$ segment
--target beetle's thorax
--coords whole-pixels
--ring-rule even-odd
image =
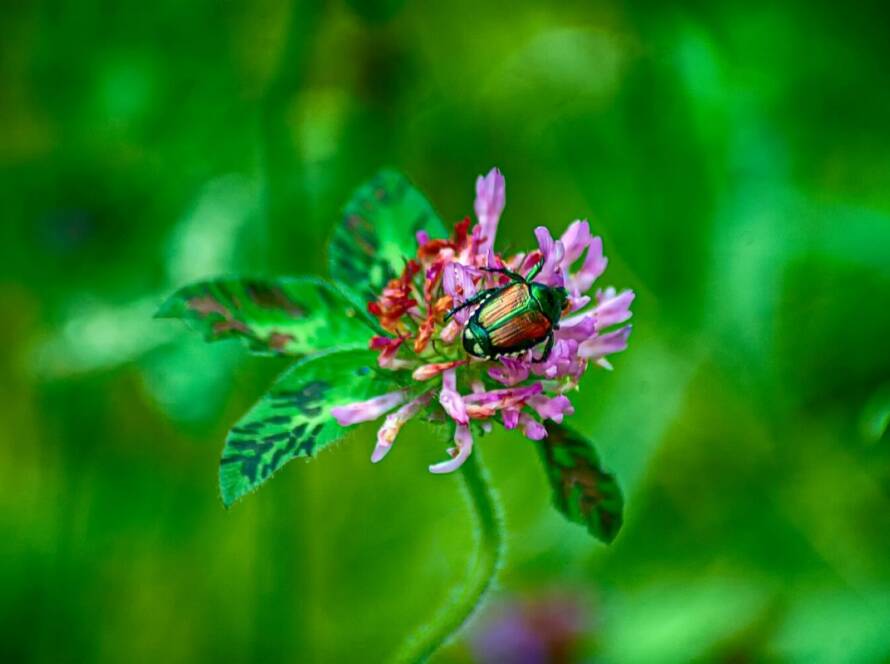
[[[538,283],[530,283],[529,287],[531,295],[537,302],[542,312],[546,315],[553,325],[557,325],[566,306],[567,298],[567,293],[565,289],[561,287],[553,287]]]

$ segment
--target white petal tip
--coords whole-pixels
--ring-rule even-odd
[[[453,472],[461,467],[471,453],[472,445],[470,444],[455,450],[453,447],[448,450],[449,454],[456,454],[450,460],[429,466],[429,472],[436,474],[445,474]]]
[[[384,446],[378,445],[373,451],[370,459],[372,463],[378,463],[384,458],[391,448],[391,446]]]

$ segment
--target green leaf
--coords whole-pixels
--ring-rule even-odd
[[[398,389],[398,385],[377,370],[376,354],[366,350],[356,351],[335,351],[301,360],[282,374],[269,391],[230,431],[222,455],[220,470],[220,486],[222,499],[226,507],[261,484],[286,463],[296,457],[310,457],[344,436],[347,431],[330,414],[333,407],[368,399]]]
[[[417,249],[416,233],[423,229],[432,237],[444,238],[448,235],[445,227],[424,196],[411,185],[403,175],[393,171],[383,170],[367,183],[358,188],[344,209],[342,223],[337,227],[329,246],[329,265],[332,278],[350,290],[354,301],[362,304],[375,299],[389,280],[401,273],[407,259],[414,257]]]
[[[595,450],[590,442],[575,432],[561,425],[548,426],[549,435],[539,443],[542,456],[554,494],[555,507],[569,520],[586,526],[591,535],[609,544],[615,538],[622,524],[623,499],[620,489],[613,476],[602,468]]]
[[[207,341],[237,337],[246,341],[252,350],[264,353],[300,355],[333,348],[365,348],[372,333],[363,311],[359,311],[333,286],[313,277],[288,277],[267,280],[236,278],[224,278],[200,282],[182,288],[169,298],[157,312],[156,317],[183,319],[203,334]]]

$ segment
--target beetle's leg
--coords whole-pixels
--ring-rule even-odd
[[[542,257],[532,268],[525,278],[526,281],[532,281],[541,271],[543,267],[545,262]]]
[[[543,354],[540,358],[533,360],[533,363],[541,363],[547,361],[552,351],[554,344],[555,340],[553,332],[551,331],[548,336]]]
[[[483,271],[505,275],[515,281],[521,282],[525,280],[521,275],[510,270],[505,268],[498,268],[480,267],[479,269]]]
[[[447,322],[458,312],[466,308],[474,305],[490,295],[495,289],[488,289],[479,292],[458,306],[451,309],[444,317],[444,321]]]

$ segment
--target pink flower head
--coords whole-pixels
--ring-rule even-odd
[[[547,437],[546,421],[560,424],[575,412],[568,395],[591,364],[610,369],[609,356],[626,349],[631,325],[617,327],[630,319],[633,291],[593,287],[607,266],[600,237],[593,236],[587,220],[573,221],[557,240],[545,226],[534,229],[538,245],[529,251],[505,256],[493,249],[505,202],[505,181],[499,170],[495,169],[477,179],[474,209],[478,223],[472,226],[469,217],[458,222],[449,238],[435,238],[424,232],[417,232],[418,253],[367,308],[391,336],[373,336],[369,347],[378,351],[380,368],[401,374],[405,388],[373,399],[335,408],[332,414],[343,426],[388,415],[380,428],[371,461],[380,461],[389,451],[403,424],[423,412],[430,420],[452,422],[454,446],[448,450],[449,459],[429,466],[432,473],[449,473],[459,468],[472,452],[475,435],[490,431],[494,422],[520,431],[531,441]],[[551,321],[552,349],[543,338],[534,348],[492,358],[467,354],[463,342],[475,310],[519,278],[503,273],[492,273],[492,269],[509,270],[546,286],[565,289],[566,306],[559,321]]]

